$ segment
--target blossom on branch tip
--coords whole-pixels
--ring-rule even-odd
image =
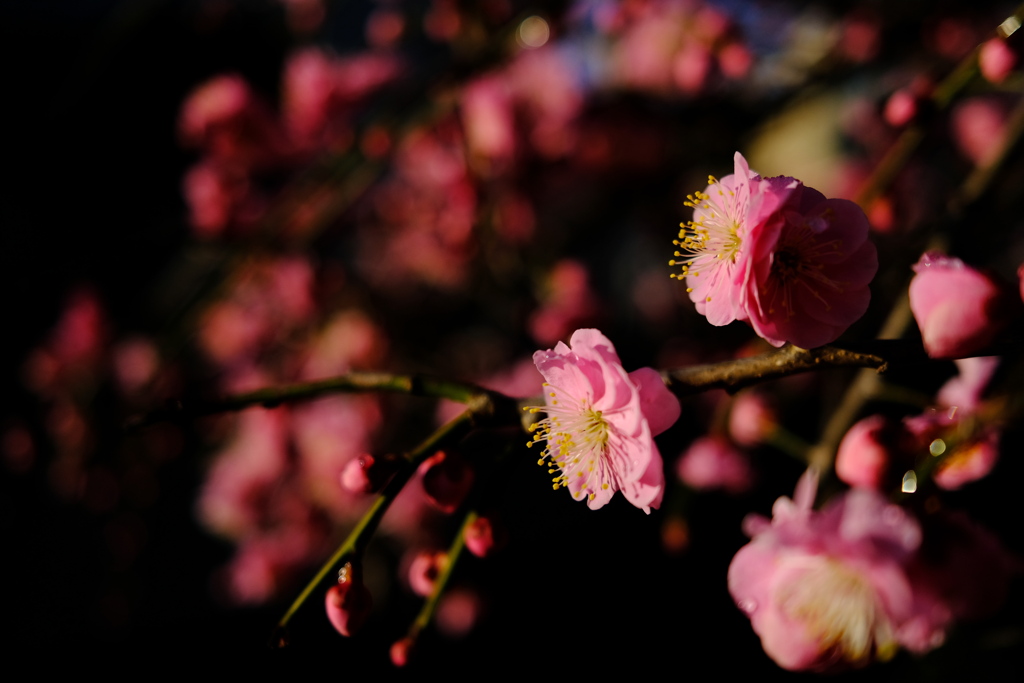
[[[678,418],[681,411],[678,401],[666,388],[659,374],[651,368],[643,368],[627,374],[611,342],[596,329],[580,329],[573,334],[568,347],[560,341],[553,350],[536,351],[533,360],[544,378],[546,405],[528,408],[532,413],[547,412],[547,417],[531,425],[532,443],[547,442],[537,464],[548,465],[556,489],[566,487],[576,499],[586,498],[591,509],[602,508],[618,490],[634,505],[647,511],[660,505],[664,487],[663,461],[652,437],[669,428]]]
[[[744,157],[735,153],[735,173],[719,181],[710,177],[708,190],[690,195],[686,204],[694,209],[694,217],[680,229],[673,265],[683,267],[674,277],[685,280],[691,300],[712,325],[722,326],[736,320],[748,321],[757,334],[776,347],[788,342],[803,348],[813,348],[833,341],[866,312],[870,297],[868,285],[877,271],[877,251],[867,238],[869,226],[866,216],[854,202],[830,198],[790,177],[763,178],[750,170]]]
[[[738,152],[734,156],[735,172],[719,180],[709,175],[709,188],[688,196],[685,205],[694,209],[693,220],[681,224],[678,239],[672,242],[680,248],[674,255],[683,260],[672,260],[668,264],[681,266],[682,272],[672,276],[686,281],[688,293],[696,308],[713,325],[720,326],[748,318],[743,294],[745,282],[750,278],[753,263],[769,256],[774,237],[778,237],[781,221],[778,211],[799,184],[795,179],[784,177],[764,179],[751,171],[744,157]],[[762,233],[769,235],[770,239],[760,241],[761,247],[769,250],[762,253],[753,253],[748,238]]]

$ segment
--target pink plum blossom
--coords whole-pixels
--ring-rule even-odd
[[[877,271],[877,251],[868,238],[869,224],[862,210],[850,200],[828,198],[791,177],[762,178],[751,171],[742,154],[735,153],[735,173],[718,181],[711,177],[709,189],[690,196],[686,205],[694,208],[694,219],[683,225],[675,244],[680,247],[670,264],[683,267],[676,277],[686,280],[688,293],[696,308],[712,325],[724,325],[736,320],[747,320],[757,334],[776,347],[788,342],[805,349],[820,346],[833,341],[866,312],[870,297],[868,285]]]
[[[740,608],[749,616],[767,654],[781,667],[792,670],[821,670],[863,665],[874,659],[889,660],[901,646],[920,652],[940,644],[951,615],[939,598],[921,591],[907,572],[923,539],[920,526],[912,517],[874,491],[856,488],[840,495],[819,512],[812,509],[817,477],[810,471],[800,480],[793,500],[783,497],[774,504],[772,521],[756,516],[748,517],[743,526],[753,539],[735,555],[728,572],[729,591]]]
[[[694,489],[723,489],[731,493],[742,493],[749,489],[753,479],[753,473],[747,456],[731,445],[727,439],[717,436],[706,436],[696,439],[679,460],[676,471],[680,479]]]
[[[631,503],[647,512],[660,505],[664,488],[662,458],[652,438],[671,426],[679,417],[681,410],[678,402],[665,386],[657,371],[645,367],[627,375],[611,342],[596,329],[580,329],[573,334],[568,347],[560,341],[553,350],[536,351],[533,361],[544,378],[546,406],[531,408],[532,412],[545,411],[548,416],[531,426],[532,443],[547,441],[538,464],[549,463],[555,489],[566,487],[576,499],[586,498],[591,509],[601,508],[620,490]]]
[[[803,348],[812,348],[832,342],[866,312],[870,299],[868,286],[878,268],[876,247],[868,240],[869,225],[864,212],[852,201],[841,199],[827,199],[816,190],[799,184],[789,196],[789,200],[780,213],[783,220],[777,239],[768,230],[750,234],[750,251],[755,257],[752,276],[745,282],[747,311],[750,323],[757,334],[776,347],[788,342]],[[770,258],[758,258],[768,249],[767,242],[771,242]]]
[[[1004,299],[1000,286],[988,275],[966,265],[960,259],[946,256],[938,252],[925,253],[914,267],[916,274],[909,286],[910,307],[920,330],[926,352],[933,358],[948,358],[975,354],[989,344],[1005,322],[1003,307]]]
[[[688,293],[696,308],[712,325],[721,326],[737,320],[748,320],[743,286],[751,277],[754,263],[769,259],[782,224],[782,217],[778,212],[799,185],[799,181],[789,178],[764,179],[751,171],[744,157],[738,151],[734,158],[735,172],[719,180],[711,177],[706,191],[698,191],[688,197],[686,205],[694,209],[693,220],[681,225],[678,239],[673,242],[680,248],[670,265],[682,266],[682,272],[673,276],[686,281]],[[749,239],[755,235],[765,235],[756,243],[762,251],[754,252]]]

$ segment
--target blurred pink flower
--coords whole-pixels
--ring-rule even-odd
[[[1001,358],[997,356],[958,359],[954,361],[959,371],[957,375],[949,379],[940,389],[937,395],[937,400],[940,405],[957,408],[968,413],[975,412],[980,405],[983,394],[1000,363]]]
[[[800,184],[797,180],[784,177],[764,179],[752,172],[743,156],[738,152],[734,155],[735,173],[718,180],[710,177],[707,191],[699,191],[688,197],[686,204],[694,209],[693,219],[682,225],[676,245],[680,248],[670,265],[682,266],[682,272],[674,276],[686,280],[687,290],[698,312],[704,315],[712,325],[720,326],[748,318],[743,286],[752,276],[753,264],[761,260],[768,260],[782,225],[782,217],[778,212]],[[754,245],[749,240],[756,235],[764,235]]]
[[[597,297],[590,284],[590,278],[585,266],[577,261],[570,259],[563,259],[554,265],[544,284],[544,291],[540,294],[541,306],[530,316],[529,329],[534,340],[541,344],[552,344],[563,338],[583,324],[593,324],[600,308]]]
[[[874,659],[889,660],[901,646],[921,652],[941,643],[951,613],[937,597],[921,592],[908,574],[908,567],[920,545],[922,536],[918,523],[897,506],[888,503],[881,495],[867,489],[853,489],[835,499],[820,511],[811,510],[817,484],[815,475],[810,471],[802,477],[793,500],[782,497],[774,504],[772,521],[753,515],[743,523],[752,540],[735,555],[728,572],[729,590],[738,606],[749,616],[767,654],[781,667],[792,670],[820,670],[862,665]]]
[[[989,430],[981,437],[961,446],[945,457],[935,470],[933,477],[936,484],[945,490],[956,490],[967,484],[983,478],[991,472],[999,458],[999,431]]]
[[[988,275],[966,265],[960,259],[946,256],[938,252],[927,252],[913,268],[916,273],[909,286],[910,306],[919,327],[926,352],[933,358],[948,358],[975,354],[985,348],[1006,323],[1003,293],[999,285]]]
[[[1018,57],[1016,53],[1007,43],[1005,39],[998,37],[987,40],[981,47],[978,58],[980,71],[985,78],[991,82],[998,84],[1005,80],[1017,65]]]
[[[533,360],[544,378],[546,406],[533,408],[532,412],[545,411],[549,416],[531,426],[532,443],[546,442],[539,464],[547,462],[554,477],[554,488],[567,487],[576,499],[587,498],[590,509],[602,508],[619,489],[631,503],[647,512],[660,505],[664,487],[662,459],[652,437],[675,423],[681,411],[678,401],[668,390],[655,370],[646,367],[627,375],[611,342],[597,330],[581,329],[574,333],[568,347],[560,341],[553,350],[537,351]]]
[[[1009,117],[1009,102],[997,96],[975,97],[959,102],[953,109],[951,114],[952,138],[962,153],[977,166],[985,166],[993,162],[1004,141]]]
[[[754,476],[747,456],[738,450],[725,438],[718,436],[705,436],[695,440],[678,461],[676,471],[680,479],[689,486],[699,490],[722,489],[735,494],[743,493],[750,488]]]
[[[771,231],[751,232],[749,249],[755,258],[752,275],[745,283],[747,312],[752,326],[759,336],[775,346],[781,346],[787,342],[802,348],[812,348],[832,342],[866,312],[870,299],[869,284],[878,269],[877,250],[868,239],[869,225],[864,212],[852,201],[841,199],[827,199],[817,190],[801,185],[790,194],[788,203],[780,212],[783,223],[776,239]],[[757,258],[770,249],[771,258]]]
[[[734,397],[730,410],[728,426],[729,434],[738,445],[746,447],[755,447],[768,438],[777,427],[778,422],[775,411],[768,401],[767,397],[760,392],[751,390],[741,392]]]

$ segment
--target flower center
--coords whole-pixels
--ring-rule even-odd
[[[537,464],[549,466],[548,473],[553,475],[553,489],[572,486],[575,497],[579,498],[588,490],[590,500],[595,497],[594,491],[598,485],[603,489],[609,489],[611,469],[605,461],[612,427],[599,410],[594,410],[587,398],[578,400],[570,399],[564,403],[558,399],[558,389],[549,391],[550,402],[545,406],[532,406],[524,409],[532,413],[546,412],[549,416],[529,426],[532,437],[527,446],[544,441],[545,445]]]
[[[838,239],[818,241],[816,233],[806,224],[790,224],[784,229],[778,246],[772,257],[770,280],[775,289],[768,300],[769,313],[774,313],[777,305],[790,316],[794,315],[793,295],[796,287],[801,287],[821,302],[826,310],[831,309],[830,298],[823,296],[822,291],[828,294],[842,293],[846,283],[834,280],[827,275],[823,258],[842,254],[842,241]]]
[[[898,647],[893,628],[885,613],[871,584],[859,573],[833,560],[825,559],[779,589],[778,599],[789,618],[803,622],[809,635],[817,639],[822,652],[835,648],[850,663],[866,662],[873,652],[878,659],[887,660],[894,655]]]
[[[744,207],[736,192],[723,187],[713,176],[709,176],[709,192],[698,191],[688,196],[684,205],[694,209],[694,219],[681,224],[677,239],[672,241],[679,249],[673,254],[683,260],[669,260],[669,266],[681,266],[681,272],[671,274],[672,278],[683,279],[689,276],[697,277],[701,268],[714,265],[715,260],[731,265],[735,263],[742,246],[742,239],[739,234]]]

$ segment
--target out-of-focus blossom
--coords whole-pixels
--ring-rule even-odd
[[[461,109],[466,133],[467,144],[471,152],[492,161],[505,162],[510,160],[515,150],[515,127],[512,94],[505,80],[497,75],[490,75],[478,79],[469,83],[462,91]]]
[[[200,347],[210,359],[221,365],[232,365],[244,359],[252,358],[262,345],[276,339],[282,339],[310,318],[315,309],[312,296],[313,274],[309,262],[297,256],[263,261],[255,261],[239,269],[229,286],[225,298],[215,302],[204,312],[200,321],[198,341]]]
[[[941,643],[951,615],[945,604],[935,596],[921,591],[907,571],[923,538],[919,524],[899,507],[888,503],[878,492],[856,488],[834,499],[821,511],[812,510],[817,478],[809,472],[800,480],[794,499],[781,498],[774,504],[772,521],[752,515],[743,524],[753,539],[736,554],[729,568],[728,587],[738,606],[749,616],[767,654],[783,668],[794,670],[820,670],[862,665],[874,659],[887,660],[902,646],[920,653]]]
[[[999,458],[999,432],[990,429],[981,437],[961,446],[945,457],[935,470],[933,477],[936,484],[945,490],[956,490],[967,484],[983,478],[991,472]]]
[[[61,388],[95,380],[98,376],[108,337],[106,317],[98,295],[92,289],[82,288],[71,294],[57,323],[49,335],[47,341],[29,355],[24,368],[25,383],[32,391],[40,395],[48,395],[62,390]]]
[[[1000,357],[991,356],[987,357],[975,357],[954,360],[958,370],[957,375],[948,380],[939,390],[937,397],[939,404],[950,407],[956,407],[961,410],[972,413],[977,410],[981,402],[983,394],[1000,363]]]
[[[957,146],[964,155],[977,166],[986,166],[994,161],[1004,142],[1009,115],[1009,106],[1006,101],[996,96],[970,98],[955,105],[951,113],[952,137]]]
[[[343,151],[354,139],[354,117],[359,103],[401,74],[402,62],[392,54],[369,52],[341,58],[317,48],[307,48],[291,55],[285,67],[283,82],[283,121],[300,152],[320,152],[324,149]]]
[[[729,434],[738,445],[750,448],[757,446],[767,439],[776,428],[778,423],[775,411],[769,403],[767,398],[762,392],[754,391],[743,391],[735,396],[730,409],[728,427]]]
[[[907,89],[902,88],[895,91],[886,102],[883,115],[886,121],[892,126],[898,128],[905,126],[917,116],[919,108],[918,98]]]
[[[599,308],[597,298],[590,285],[589,276],[584,265],[575,260],[567,259],[557,263],[546,280],[543,292],[541,296],[542,306],[530,316],[529,327],[533,339],[540,344],[552,344],[566,336],[581,325],[595,322]]]
[[[278,162],[286,152],[282,134],[268,107],[256,97],[246,81],[240,75],[230,74],[215,77],[194,89],[182,104],[178,125],[181,138],[186,145],[202,149],[208,157],[222,164],[233,164],[245,169],[261,168]]]
[[[914,266],[915,275],[909,286],[910,306],[918,325],[926,352],[933,358],[947,358],[972,355],[986,347],[1007,322],[1004,295],[999,285],[988,275],[966,265],[960,259],[929,251]]]
[[[217,456],[207,476],[198,501],[199,516],[207,527],[228,538],[243,538],[257,527],[269,492],[282,476],[287,466],[286,440],[287,436],[287,416],[284,410],[268,410],[253,408],[243,412],[238,416],[236,432],[229,443]]]
[[[363,625],[369,617],[372,606],[372,598],[353,563],[349,562],[345,564],[339,572],[338,581],[330,587],[325,597],[325,606],[327,615],[334,628],[342,635],[347,637],[355,634]]]
[[[882,28],[880,19],[872,13],[856,10],[842,20],[841,29],[842,33],[840,38],[838,47],[843,56],[855,63],[863,63],[874,59],[880,49]]]
[[[159,352],[151,340],[140,337],[124,339],[114,347],[112,359],[114,375],[120,389],[124,393],[129,395],[137,393],[153,380],[159,370],[160,362]]]
[[[409,566],[408,575],[409,584],[414,593],[423,597],[429,596],[433,591],[437,580],[447,564],[448,560],[447,553],[440,551],[420,551],[413,559]]]
[[[753,473],[747,456],[736,449],[727,439],[717,436],[707,436],[696,439],[677,462],[676,471],[680,479],[690,487],[700,490],[722,489],[730,493],[739,494],[750,489],[753,479]]]
[[[668,390],[655,370],[648,367],[626,374],[611,342],[597,330],[584,329],[574,332],[568,347],[560,341],[553,350],[539,351],[534,354],[534,361],[545,380],[545,407],[532,408],[533,412],[545,411],[549,416],[532,425],[533,443],[547,441],[539,464],[549,463],[555,489],[566,486],[576,499],[586,498],[591,509],[603,507],[619,489],[631,503],[647,512],[660,505],[664,487],[662,460],[653,437],[673,424],[682,412],[678,402]]]
[[[476,623],[482,610],[481,597],[474,591],[462,588],[451,590],[446,590],[438,605],[435,620],[439,631],[449,638],[461,638],[467,635]]]
[[[983,76],[988,80],[997,84],[1004,81],[1017,65],[1018,57],[1015,51],[1011,48],[1003,38],[995,37],[985,42],[980,49],[978,57],[979,67]]]

